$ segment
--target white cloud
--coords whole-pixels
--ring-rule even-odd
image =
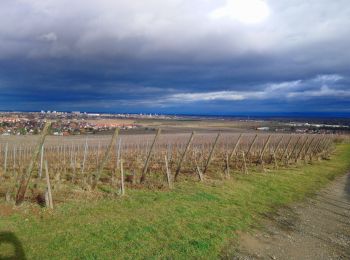
[[[350,90],[343,90],[331,88],[325,85],[319,88],[319,89],[301,92],[293,92],[287,93],[287,97],[290,98],[300,98],[305,99],[313,97],[326,97],[345,98],[350,98]]]
[[[297,81],[292,81],[279,83],[267,84],[267,86],[265,90],[270,92],[284,90],[282,91],[287,91],[293,89],[295,89],[301,86],[302,82],[301,80],[295,80]]]
[[[248,98],[255,98],[259,97],[259,96],[264,93],[254,92],[248,92],[228,91],[216,91],[218,92],[198,93],[183,93],[171,95],[167,100],[171,102],[188,102],[207,101],[218,100],[237,101],[244,100]]]
[[[340,75],[336,74],[330,74],[328,75],[318,75],[314,80],[317,82],[336,82],[344,78]]]
[[[269,16],[270,12],[269,8],[266,2],[261,0],[227,0],[226,4],[220,8],[216,9],[209,14],[212,19],[231,18],[245,24],[257,24],[263,22]]]
[[[344,78],[342,76],[334,74],[328,75],[320,75],[314,78],[306,80],[300,80],[278,83],[266,84],[258,87],[262,91],[222,91],[199,93],[181,93],[170,95],[165,99],[165,103],[170,102],[177,102],[182,103],[219,100],[226,101],[258,100],[281,99],[306,99],[318,97],[350,97],[350,90],[337,89],[337,86],[333,84]],[[325,83],[333,85],[332,86],[325,85],[327,84]]]
[[[44,34],[38,37],[41,40],[49,42],[54,42],[58,40],[58,39],[57,35],[53,32],[49,32],[51,33]]]

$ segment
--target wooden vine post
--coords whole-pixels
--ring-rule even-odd
[[[219,132],[215,140],[211,150],[207,161],[204,169],[203,174],[205,174],[209,166],[217,144],[219,139],[221,135]]]
[[[168,163],[168,159],[166,154],[165,157],[165,166],[167,181],[169,188],[172,189],[173,187],[171,179],[171,175]]]
[[[278,164],[276,158],[276,154],[273,150],[272,156],[273,156],[274,165],[275,169],[278,169]]]
[[[312,154],[310,158],[311,162],[313,158],[313,156],[317,157],[317,160],[319,160],[318,154],[319,154],[321,147],[322,144],[325,138],[324,136],[321,138],[319,138],[318,142],[315,146],[312,152]]]
[[[281,160],[283,160],[287,154],[288,150],[292,140],[292,136],[291,135],[284,150],[281,157]]]
[[[84,149],[83,159],[81,171],[81,175],[84,176],[85,165],[87,157],[88,145],[87,139],[86,138]]]
[[[276,169],[278,168],[278,164],[276,159],[276,155],[279,149],[280,145],[281,145],[284,138],[284,135],[282,135],[282,136],[278,142],[277,146],[275,148],[272,152],[272,159],[274,162],[275,167]]]
[[[247,157],[250,157],[250,154],[253,147],[257,139],[258,135],[256,134],[253,140],[248,149],[247,153]]]
[[[229,160],[229,156],[226,152],[226,159],[225,157],[226,167],[225,172],[228,179],[230,177],[230,173]]]
[[[186,155],[187,151],[188,151],[191,144],[194,136],[195,134],[195,132],[193,131],[188,141],[185,149],[178,164],[174,179],[176,180],[180,172],[181,168],[182,165]]]
[[[44,143],[46,136],[48,135],[51,124],[51,122],[46,122],[46,123],[43,129],[40,137],[38,143],[37,148],[35,149],[33,154],[29,165],[26,171],[21,175],[20,180],[19,187],[16,196],[16,205],[18,205],[22,203],[25,197],[25,196],[29,183],[31,177],[35,162],[38,160],[38,157]]]
[[[149,151],[148,154],[142,173],[140,181],[140,183],[143,183],[146,179],[146,174],[148,169],[149,161],[152,155],[155,144],[161,132],[161,129],[159,128],[156,134]]]
[[[315,138],[314,136],[308,145],[305,152],[303,156],[303,160],[306,160],[306,158],[314,141],[315,139]]]
[[[316,153],[317,159],[319,161],[321,160],[324,152],[325,146],[326,148],[327,138],[323,138],[319,146],[318,145],[318,149]]]
[[[47,201],[46,205],[51,209],[53,209],[53,201],[51,187],[49,174],[48,169],[48,164],[46,160],[45,163],[45,170],[46,176],[45,174],[46,179],[47,189],[46,194],[48,195],[44,197],[47,197]]]
[[[271,138],[271,135],[269,135],[266,141],[263,146],[263,147],[259,156],[259,161],[257,162],[261,162],[260,163],[263,171],[265,171],[264,163],[263,158],[264,155],[266,150]]]
[[[229,156],[229,159],[233,158],[232,157],[235,153],[240,143],[241,139],[243,135],[241,133],[238,138],[234,147]]]
[[[266,150],[271,138],[271,135],[269,135],[264,145],[259,157],[261,163],[263,163],[263,157],[265,153]]]
[[[41,148],[40,157],[40,165],[38,175],[41,180],[42,177],[43,166],[44,152],[44,144]]]
[[[111,150],[112,152],[113,145],[117,139],[117,138],[119,134],[119,130],[120,129],[116,128],[113,135],[108,147],[107,146],[107,150],[106,150],[102,160],[99,163],[98,167],[96,171],[93,175],[92,185],[92,189],[95,189],[99,180],[101,173],[110,156]]]
[[[325,159],[329,157],[330,148],[332,147],[330,147],[331,143],[331,139],[327,138],[326,139],[323,144],[322,147],[321,153],[320,154],[323,159]]]
[[[124,196],[125,195],[125,191],[124,178],[124,170],[123,165],[123,161],[121,158],[120,162],[120,166],[121,180],[121,196]]]
[[[290,154],[287,155],[286,162],[287,166],[289,164],[289,160],[290,158],[294,153],[298,145],[300,140],[301,140],[301,136],[299,136],[296,143],[295,144]]]
[[[284,138],[284,135],[282,135],[282,136],[278,142],[277,145],[273,151],[273,152],[276,156],[277,151],[278,151],[281,144]]]
[[[321,155],[323,159],[325,159],[329,158],[329,154],[331,150],[331,146],[332,140],[329,138],[327,138],[322,148]]]
[[[248,171],[246,161],[245,155],[244,151],[242,151],[242,155],[243,163],[244,173],[247,174],[248,174]]]
[[[195,158],[196,171],[198,175],[199,179],[201,182],[204,181],[204,177],[202,172],[198,164],[196,159]]]
[[[309,138],[309,136],[307,136],[303,144],[302,145],[302,146],[297,155],[295,159],[295,162],[298,162],[300,156],[302,152],[303,151],[306,144]]]
[[[4,176],[6,175],[7,171],[7,166],[8,152],[8,144],[7,142],[5,147],[4,162]]]
[[[312,150],[313,154],[317,153],[317,152],[319,148],[321,143],[322,143],[324,136],[320,138],[318,138],[317,142],[314,146]]]

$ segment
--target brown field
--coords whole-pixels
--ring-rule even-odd
[[[33,171],[34,183],[44,178],[45,172],[44,162],[47,162],[50,179],[61,187],[67,187],[89,191],[95,187],[94,182],[100,191],[114,190],[122,185],[128,188],[137,188],[144,187],[160,189],[173,186],[174,181],[198,181],[228,178],[234,174],[241,173],[249,174],[249,171],[259,169],[264,171],[270,168],[284,167],[302,160],[306,162],[326,157],[332,146],[332,138],[320,135],[315,135],[235,133],[195,133],[190,143],[190,133],[160,134],[156,141],[154,134],[124,135],[119,135],[115,141],[111,144],[111,135],[56,137],[58,136],[48,136],[41,151],[35,159]],[[10,136],[0,138],[0,159],[1,171],[0,176],[5,179],[0,188],[0,194],[14,197],[20,178],[26,171],[36,149],[39,136]],[[62,192],[69,194],[74,197],[74,192]],[[110,154],[106,153],[110,147]]]
[[[192,119],[170,120],[162,120],[147,119],[143,120],[135,120],[135,124],[139,125],[143,127],[154,128],[163,128],[164,132],[177,133],[181,133],[194,131],[201,132],[218,132],[218,131],[231,133],[250,132],[255,131],[256,127],[267,126],[273,126],[277,127],[282,125],[281,123],[270,121],[255,121],[233,120],[207,119]]]
[[[123,119],[88,119],[84,121],[94,124],[114,124],[127,125],[134,124],[135,122],[135,120]]]

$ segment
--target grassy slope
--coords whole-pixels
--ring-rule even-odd
[[[37,215],[26,213],[22,210],[18,213],[0,218],[0,231],[11,231],[18,237],[22,244],[28,258],[64,259],[81,258],[87,259],[126,258],[217,258],[225,244],[235,236],[235,231],[248,229],[259,217],[261,213],[271,211],[274,207],[283,205],[299,200],[323,186],[337,175],[345,172],[350,166],[350,145],[339,145],[332,159],[311,165],[265,173],[256,173],[249,175],[238,175],[232,180],[223,182],[219,181],[212,183],[182,183],[177,185],[176,189],[170,192],[128,191],[128,196],[122,199],[107,199],[80,204],[76,203],[60,204],[53,214],[42,208]]]

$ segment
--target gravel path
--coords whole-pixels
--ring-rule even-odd
[[[284,208],[280,210],[275,214],[269,215],[263,223],[264,230],[253,234],[242,234],[237,256],[233,259],[341,259],[350,259],[350,172],[348,174],[337,179],[327,188],[318,193],[314,198],[309,199],[304,203],[295,205],[289,208]]]

